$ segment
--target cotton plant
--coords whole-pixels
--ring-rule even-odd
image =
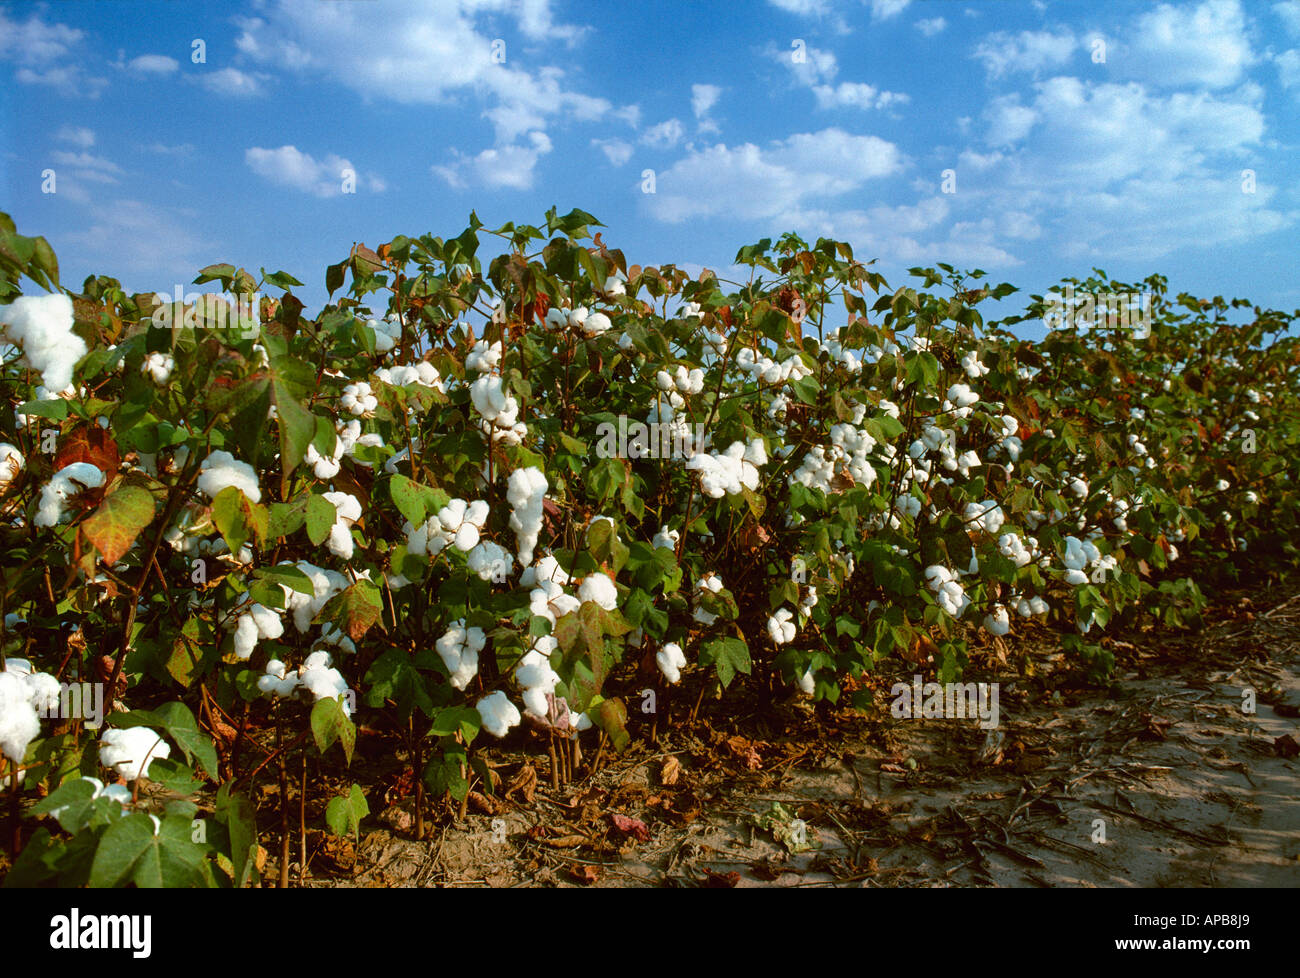
[[[57,293],[38,297],[21,296],[7,306],[0,306],[0,339],[21,349],[21,362],[41,374],[41,385],[49,391],[62,391],[71,386],[74,365],[89,352],[85,341],[73,331],[74,313],[72,301],[68,295]]]
[[[478,672],[479,664],[479,653],[486,647],[486,638],[482,628],[475,626],[467,627],[464,619],[459,619],[451,625],[435,643],[436,650],[448,669],[451,686],[463,691]]]
[[[32,523],[38,527],[52,527],[62,522],[67,517],[67,505],[71,498],[88,489],[102,487],[105,482],[105,473],[89,462],[73,462],[58,470],[47,484],[42,487],[38,509]]]
[[[656,663],[661,673],[670,684],[677,684],[681,678],[681,670],[688,664],[680,645],[675,642],[669,642],[664,645],[660,651],[656,653]]]
[[[148,777],[148,773],[153,762],[170,758],[171,747],[163,737],[148,727],[136,726],[127,728],[114,728],[104,731],[99,740],[99,757],[101,764],[129,782]]]
[[[213,500],[222,490],[234,486],[253,504],[261,501],[261,493],[255,471],[248,463],[238,460],[230,453],[223,450],[214,450],[201,462],[197,482],[199,490]]]

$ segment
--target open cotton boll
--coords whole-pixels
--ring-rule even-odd
[[[71,298],[61,292],[45,296],[20,297],[8,306],[0,306],[0,321],[5,325],[0,333],[6,341],[21,347],[25,364],[42,374],[42,385],[52,391],[60,391],[70,386],[75,365],[87,352],[86,343],[73,331],[74,313]]]
[[[142,364],[141,373],[148,377],[152,377],[154,383],[159,386],[163,386],[167,384],[175,367],[174,358],[169,354],[155,352],[147,355]]]
[[[378,406],[378,401],[372,392],[370,385],[365,382],[355,382],[345,386],[340,401],[341,408],[358,417],[374,411]]]
[[[231,486],[238,488],[252,503],[260,502],[261,495],[255,471],[250,464],[235,459],[231,453],[221,450],[217,450],[210,453],[201,464],[197,482],[199,490],[210,498],[214,498],[224,489]]]
[[[299,685],[313,694],[315,702],[325,699],[338,700],[341,695],[343,712],[350,717],[351,711],[351,698],[346,695],[348,687],[343,677],[332,665],[330,656],[322,651],[310,655],[299,671]]]
[[[603,334],[611,328],[612,322],[606,314],[597,311],[585,317],[580,327],[586,335],[594,337]]]
[[[958,408],[964,408],[973,405],[979,401],[979,395],[973,391],[967,384],[953,384],[947,391],[947,399]]]
[[[811,696],[815,693],[816,687],[814,670],[810,667],[800,676],[798,684],[799,689],[805,694]]]
[[[31,689],[21,675],[7,668],[5,672],[0,672],[0,753],[18,765],[23,761],[28,745],[39,733],[40,727],[38,714],[31,700]]]
[[[680,532],[666,527],[662,527],[653,539],[652,546],[656,549],[666,549],[674,551],[680,539]]]
[[[578,598],[580,602],[593,601],[606,610],[614,611],[617,607],[617,589],[613,580],[606,574],[598,572],[589,575],[583,580],[579,588]]]
[[[546,696],[553,691],[561,678],[550,666],[548,656],[544,649],[555,647],[557,641],[551,636],[543,636],[551,642],[544,644],[539,640],[535,647],[522,657],[515,670],[515,679],[524,690],[523,697],[526,712],[540,718],[547,718],[549,711]]]
[[[362,509],[360,501],[355,497],[347,493],[336,491],[323,493],[323,498],[335,506],[336,520],[331,528],[327,541],[327,546],[330,551],[344,560],[350,560],[354,552],[354,543],[351,533],[351,526],[361,517]]]
[[[505,736],[509,729],[519,724],[522,718],[520,712],[509,700],[504,692],[498,690],[478,700],[474,707],[480,715],[485,731],[498,738]]]
[[[283,634],[283,623],[277,612],[258,603],[254,603],[245,609],[233,622],[227,622],[226,627],[235,631],[234,644],[237,656],[242,660],[248,660],[260,639],[279,639]],[[243,592],[239,597],[237,603],[244,603],[249,597],[248,592]]]
[[[767,624],[768,632],[774,644],[779,645],[790,643],[796,636],[796,627],[792,620],[793,614],[788,608],[781,608],[774,615],[770,616]]]
[[[990,614],[986,615],[983,620],[984,627],[994,636],[1004,636],[1009,632],[1010,624],[1007,609],[1001,605],[995,605]]]
[[[155,760],[167,759],[170,755],[170,745],[153,730],[142,727],[108,729],[100,738],[99,755],[101,764],[121,775],[126,781],[133,781],[141,777],[147,777],[150,764]]]
[[[517,554],[520,563],[525,566],[532,563],[533,553],[538,541],[544,518],[544,501],[549,485],[543,472],[535,466],[516,470],[510,474],[507,487],[507,499],[512,508],[509,523],[516,536]]]
[[[484,340],[478,340],[467,357],[465,365],[467,371],[486,373],[496,369],[500,365],[503,355],[503,343],[499,341],[493,344],[489,344]]]
[[[84,488],[96,488],[104,484],[105,474],[89,462],[74,462],[59,470],[42,489],[38,510],[33,522],[37,526],[53,526],[60,522],[65,516],[65,502]]]
[[[660,671],[671,685],[679,682],[681,677],[681,670],[688,663],[679,644],[671,642],[665,644],[656,655],[656,662]]]
[[[341,468],[340,461],[345,452],[344,444],[341,439],[336,438],[334,453],[329,456],[322,456],[313,444],[308,446],[304,459],[305,463],[312,466],[313,472],[317,479],[326,480],[331,479],[338,475]]]
[[[468,568],[484,581],[504,582],[513,570],[513,559],[504,548],[491,541],[482,541],[470,550],[467,559]]]
[[[400,318],[393,316],[383,319],[372,319],[367,321],[366,325],[373,330],[375,337],[375,349],[377,353],[385,353],[393,349],[401,339],[402,325]]]
[[[21,473],[25,465],[25,459],[22,453],[13,445],[7,442],[0,442],[0,495],[4,494],[9,487]]]
[[[961,367],[971,379],[976,379],[989,373],[989,368],[984,365],[980,360],[977,352],[971,351],[964,355],[961,361]]]
[[[520,575],[520,582],[522,586],[530,587],[544,581],[552,581],[557,584],[562,585],[570,583],[570,576],[561,566],[557,558],[551,554],[546,554],[537,560],[536,563],[526,568]]]

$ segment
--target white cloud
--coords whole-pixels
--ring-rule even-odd
[[[620,166],[626,163],[633,155],[634,147],[630,144],[618,139],[592,139],[590,144],[601,150],[613,166]]]
[[[94,145],[95,139],[94,131],[85,127],[76,127],[64,125],[55,133],[55,138],[60,141],[70,143],[83,149],[87,149]]]
[[[863,83],[842,82],[837,86],[814,86],[813,91],[820,108],[840,108],[883,109],[892,105],[908,103],[911,99],[905,94],[878,90],[873,86]]]
[[[1047,31],[1023,31],[1016,35],[1000,32],[990,34],[975,47],[972,57],[982,61],[991,77],[997,77],[1012,71],[1036,72],[1060,67],[1066,63],[1074,52],[1077,42],[1073,34],[1067,30],[1057,35]]]
[[[693,151],[657,176],[657,193],[646,198],[647,205],[658,220],[675,223],[694,218],[716,216],[745,219],[766,219],[801,206],[807,199],[834,197],[859,188],[869,181],[899,172],[904,162],[897,147],[877,137],[853,135],[835,127],[812,133],[797,134],[763,149],[749,142],[729,149],[724,143]]]
[[[1300,0],[1283,0],[1282,2],[1275,3],[1272,8],[1278,17],[1282,19],[1288,32],[1293,36],[1300,38]]]
[[[46,24],[39,13],[34,13],[21,23],[8,18],[4,11],[0,8],[0,59],[14,61],[21,65],[39,66],[70,57],[70,49],[86,35],[83,31],[60,24]]]
[[[910,5],[910,0],[871,0],[871,15],[873,20],[884,20],[891,19],[904,11]]]
[[[231,66],[197,76],[200,84],[209,90],[220,95],[239,97],[254,97],[262,94],[261,82],[258,77]]]
[[[169,74],[178,70],[179,64],[175,59],[164,55],[149,54],[138,56],[127,63],[126,68],[148,74]]]
[[[1211,88],[1224,88],[1238,83],[1255,60],[1251,51],[1244,14],[1237,0],[1206,0],[1195,7],[1174,7],[1163,4],[1139,17],[1133,32],[1133,64],[1139,66],[1143,77],[1164,85],[1196,85]]]
[[[295,63],[320,71],[368,99],[385,99],[407,105],[444,105],[463,95],[481,100],[503,156],[519,151],[514,142],[526,132],[540,131],[540,122],[557,116],[566,120],[596,121],[612,113],[608,100],[575,92],[566,85],[566,68],[520,60],[508,43],[504,63],[492,56],[498,18],[510,18],[527,41],[575,44],[585,29],[555,22],[549,0],[388,0],[379,16],[373,3],[317,3],[306,5],[288,0],[267,0],[255,22],[248,21],[237,45],[245,56],[274,66],[288,44],[298,47]],[[493,32],[476,29],[480,18],[488,18]],[[534,153],[536,148],[522,147],[523,154]]]
[[[531,189],[534,183],[536,166],[542,156],[552,150],[552,143],[545,133],[537,131],[528,134],[530,146],[515,144],[488,148],[471,157],[466,157],[457,150],[451,150],[457,159],[451,166],[433,165],[430,170],[453,187],[464,188],[473,183],[488,187],[521,190]]]
[[[286,186],[324,198],[343,194],[343,182],[350,174],[356,181],[358,187],[363,186],[374,192],[381,192],[384,188],[383,182],[372,175],[361,176],[350,161],[331,153],[319,161],[291,145],[285,145],[275,149],[252,147],[245,152],[246,163],[254,172],[276,184]]]
[[[121,168],[109,160],[101,157],[97,157],[85,152],[77,153],[71,153],[63,151],[54,151],[51,155],[52,160],[58,165],[98,171],[109,174],[122,174]]]
[[[944,30],[947,25],[947,21],[943,16],[918,20],[914,26],[925,36],[930,37],[936,35]]]
[[[191,143],[186,143],[175,145],[169,145],[155,142],[147,147],[148,152],[155,155],[165,155],[186,156],[193,152],[194,147]]]
[[[722,91],[721,87],[710,84],[692,84],[692,111],[696,118],[706,118],[710,109],[717,103]]]
[[[674,117],[647,129],[641,136],[640,143],[658,149],[666,149],[671,148],[681,141],[684,135],[684,128],[681,122]]]
[[[803,16],[822,16],[829,12],[828,0],[768,0],[771,5],[792,14]]]
[[[1288,90],[1294,88],[1300,89],[1300,49],[1291,49],[1274,58],[1277,66],[1280,84]]]

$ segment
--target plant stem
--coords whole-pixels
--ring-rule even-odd
[[[279,757],[279,782],[281,825],[281,844],[279,874],[279,889],[289,888],[289,832],[288,787],[286,768],[284,756],[280,751],[283,738],[282,718],[277,702],[276,719],[276,744]]]

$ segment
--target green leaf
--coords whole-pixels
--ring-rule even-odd
[[[217,756],[213,744],[199,729],[194,716],[188,707],[178,701],[170,701],[152,711],[153,715],[188,760],[197,759],[212,779],[218,778]]]
[[[345,713],[340,700],[321,699],[313,706],[310,722],[315,743],[323,755],[336,740],[341,745],[349,766],[352,759],[356,736],[356,727]]]
[[[152,522],[155,512],[155,503],[151,492],[138,485],[119,481],[116,488],[104,497],[96,511],[81,524],[81,529],[108,564],[115,564],[128,551],[141,531]]]
[[[701,665],[714,665],[719,680],[723,688],[727,687],[736,673],[750,674],[752,666],[748,647],[744,641],[735,637],[719,637],[708,642],[701,648],[699,659]]]
[[[390,493],[394,503],[404,517],[417,527],[424,523],[426,518],[424,488],[406,477],[399,474],[394,475],[390,483]]]
[[[234,885],[241,888],[248,882],[258,883],[256,860],[258,849],[255,807],[247,796],[241,792],[233,790],[231,781],[218,790],[214,812],[216,820],[226,826],[230,843],[230,856],[234,871]]]
[[[630,742],[630,736],[626,730],[627,714],[626,708],[621,699],[616,698],[603,700],[593,708],[589,708],[588,714],[593,723],[608,735],[616,751],[621,751]]]
[[[29,814],[33,816],[53,815],[65,831],[73,835],[80,830],[92,806],[95,788],[92,783],[79,777],[65,782],[54,792],[31,808]]]
[[[376,585],[365,579],[356,582],[330,599],[318,616],[317,620],[330,622],[339,626],[354,642],[359,641],[370,628],[380,621],[383,612],[382,593]]]
[[[327,539],[337,518],[337,509],[331,502],[320,495],[313,494],[308,499],[306,509],[306,525],[309,540],[315,545],[319,545]]]
[[[294,565],[277,565],[266,568],[260,568],[254,571],[255,577],[272,581],[299,593],[309,596],[314,596],[314,586],[310,577],[304,572]]]
[[[328,802],[326,813],[326,824],[332,834],[340,837],[350,835],[356,838],[359,833],[360,821],[371,812],[361,787],[353,783],[350,793],[347,797],[335,797]]]
[[[131,882],[141,888],[183,888],[204,887],[211,883],[205,868],[205,850],[191,840],[192,824],[189,818],[170,816],[163,819],[158,835],[154,835],[154,823],[147,815],[135,813],[125,816],[109,826],[102,838],[96,851],[89,882],[91,887],[119,887]]]
[[[439,736],[448,736],[460,731],[467,746],[472,743],[481,728],[481,718],[476,709],[466,706],[457,706],[445,709],[439,712],[434,720],[430,733]]]

